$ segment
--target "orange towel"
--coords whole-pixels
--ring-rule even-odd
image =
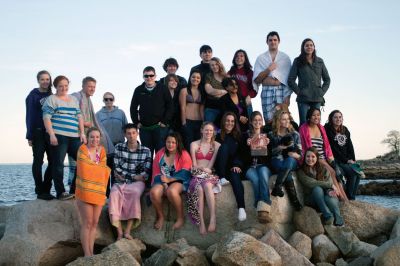
[[[97,205],[104,205],[106,198],[106,190],[111,169],[106,165],[106,155],[104,147],[101,147],[100,158],[100,162],[97,164],[90,159],[88,147],[84,144],[78,149],[77,162],[76,195],[75,193],[76,198],[84,202]]]

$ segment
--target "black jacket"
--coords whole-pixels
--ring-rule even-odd
[[[355,157],[354,148],[350,137],[350,133],[348,129],[344,126],[344,134],[338,133],[336,133],[335,129],[331,126],[329,124],[325,124],[325,128],[326,132],[335,160],[341,163],[345,164],[349,160],[354,160],[355,162]]]
[[[170,124],[173,114],[173,104],[171,96],[167,88],[162,85],[161,83],[157,82],[156,86],[151,92],[145,88],[145,83],[143,83],[135,89],[132,99],[130,109],[130,113],[133,124],[138,124],[139,122],[144,126],[151,126],[157,124],[161,122],[166,125]]]

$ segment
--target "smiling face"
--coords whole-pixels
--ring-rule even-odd
[[[133,144],[137,143],[138,132],[136,128],[127,128],[125,132],[125,136],[128,142],[128,144]]]
[[[245,61],[245,56],[243,52],[238,52],[235,57],[235,62],[238,67],[242,67],[244,65]]]
[[[87,96],[89,97],[94,95],[96,87],[96,82],[92,81],[87,81],[83,86],[83,90],[86,95]]]
[[[175,138],[171,136],[168,136],[166,140],[166,149],[171,153],[175,153],[177,150],[177,142]]]
[[[210,141],[214,136],[214,129],[213,125],[209,124],[205,125],[201,130],[201,132],[202,138],[208,141]]]
[[[235,117],[231,115],[227,115],[225,120],[224,123],[224,128],[226,132],[227,133],[231,133],[235,126]]]
[[[261,115],[257,115],[252,119],[251,124],[254,129],[261,129],[263,125],[263,119]]]
[[[172,64],[171,64],[167,66],[167,74],[175,74],[177,70],[177,66]]]
[[[100,142],[101,136],[99,131],[98,130],[94,130],[90,132],[88,138],[88,143],[89,147],[93,148],[97,148],[100,144]]]
[[[228,85],[226,88],[227,91],[232,94],[236,94],[238,91],[238,86],[235,80],[232,80],[232,85]]]
[[[201,81],[201,77],[200,73],[196,72],[195,72],[191,74],[190,80],[191,84],[197,86],[199,85]]]
[[[315,49],[315,47],[313,41],[310,40],[306,42],[305,43],[303,48],[307,56],[308,55],[312,55]]]
[[[274,35],[270,36],[269,36],[267,40],[267,44],[269,48],[270,51],[274,51],[279,49],[278,48],[280,42],[278,38],[278,36]]]
[[[59,96],[66,96],[68,93],[69,88],[69,84],[68,80],[64,79],[63,79],[59,81],[56,88],[56,95]]]
[[[103,100],[104,104],[105,102],[105,106],[111,108],[113,106],[114,102],[114,96],[110,94],[106,93],[105,95],[104,93]]]
[[[285,129],[289,128],[290,122],[290,118],[288,113],[283,113],[280,118],[280,126],[281,128],[285,128]]]
[[[168,88],[171,89],[175,90],[177,88],[178,84],[178,83],[175,79],[171,77],[168,82]]]
[[[311,151],[307,151],[305,157],[305,163],[310,167],[314,167],[314,166],[316,163],[318,159],[316,155]]]
[[[335,127],[339,127],[339,126],[343,125],[343,117],[341,113],[340,112],[336,112],[333,116],[332,118],[332,122]]]
[[[220,66],[219,68],[218,62],[217,62],[213,60],[211,60],[210,63],[210,67],[212,72],[214,73],[218,73],[220,70]]]
[[[202,60],[203,63],[209,63],[212,57],[212,52],[211,50],[207,50],[202,52],[201,52],[200,56]]]
[[[321,115],[320,111],[316,110],[314,110],[311,116],[309,121],[311,125],[316,125],[320,124],[321,116]]]
[[[46,74],[42,74],[39,76],[38,83],[40,88],[44,90],[47,90],[49,88],[50,84],[50,79],[51,81],[50,75]]]
[[[152,71],[145,71],[143,74],[144,81],[147,87],[154,87],[156,83],[156,76],[154,72]]]

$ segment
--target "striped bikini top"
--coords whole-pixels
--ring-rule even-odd
[[[325,153],[323,147],[324,144],[322,136],[321,136],[317,138],[311,138],[311,140],[312,146],[316,148],[318,152],[320,160],[321,159],[326,159],[325,157]]]

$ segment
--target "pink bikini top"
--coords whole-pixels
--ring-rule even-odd
[[[197,150],[195,155],[197,160],[206,160],[210,161],[212,159],[214,152],[214,150],[211,146],[210,148],[206,155],[203,154],[201,150],[201,147],[200,144]]]

